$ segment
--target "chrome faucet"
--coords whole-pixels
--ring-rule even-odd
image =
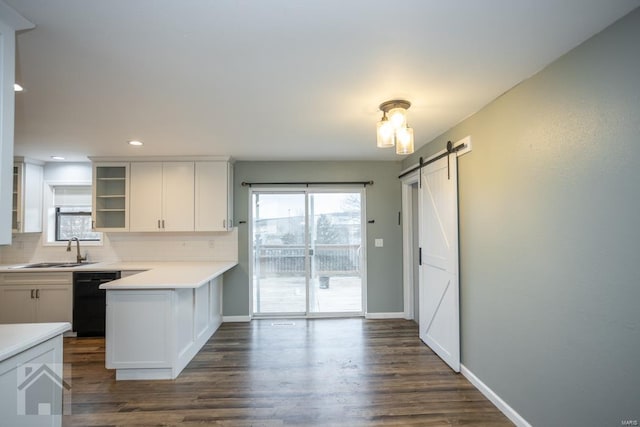
[[[76,237],[71,237],[73,238],[69,239],[66,251],[69,252],[71,251],[71,247],[72,241],[76,240],[77,256],[77,263],[79,264],[86,260],[86,257],[82,257],[80,250],[80,246],[79,239]]]

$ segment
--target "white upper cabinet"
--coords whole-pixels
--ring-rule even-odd
[[[194,163],[190,162],[164,162],[163,167],[162,222],[161,224],[164,231],[194,231]]]
[[[41,232],[42,228],[43,196],[43,168],[42,163],[21,158],[14,159],[13,174],[13,190],[12,231],[18,233]]]
[[[133,159],[96,157],[92,158],[94,165],[93,202],[94,228],[99,231],[160,232],[164,231],[185,232],[227,231],[233,229],[233,166],[228,157],[217,157],[211,156],[202,158],[184,157],[175,159],[154,157]]]
[[[93,218],[93,228],[97,231],[128,231],[129,179],[129,163],[119,162],[121,163],[112,163],[94,164],[93,171],[93,207],[92,212]]]
[[[195,163],[195,231],[223,231],[230,230],[233,226],[232,212],[233,204],[233,166],[227,161],[203,161]]]
[[[15,65],[15,31],[33,28],[33,24],[22,17],[5,3],[0,0],[0,245],[11,243],[12,223],[12,189],[14,130],[14,116],[15,110],[14,101]]]
[[[130,213],[129,230],[135,232],[166,231],[194,231],[194,162],[131,162],[130,167]]]

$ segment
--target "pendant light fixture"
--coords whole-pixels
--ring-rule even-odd
[[[414,136],[413,129],[407,126],[407,110],[411,105],[410,101],[402,100],[391,100],[380,104],[379,109],[384,113],[381,119],[377,124],[377,147],[382,148],[396,147],[396,153],[402,155],[414,153]]]

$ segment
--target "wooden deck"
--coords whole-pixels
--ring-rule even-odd
[[[144,425],[298,426],[437,426],[441,425],[512,426],[510,422],[461,375],[454,373],[418,339],[416,323],[403,320],[368,320],[354,319],[291,320],[264,320],[247,323],[227,323],[222,326],[175,381],[115,381],[113,372],[104,369],[104,340],[93,338],[65,338],[64,361],[71,364],[71,414],[63,416],[65,426]]]

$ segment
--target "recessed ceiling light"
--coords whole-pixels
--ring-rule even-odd
[[[14,91],[17,92],[22,92],[24,90],[22,86],[20,84],[16,83],[14,83]]]
[[[141,146],[144,144],[141,141],[137,140],[132,140],[128,141],[128,144],[134,146]]]
[[[51,159],[54,160],[65,160],[65,158],[61,156],[51,156]]]

